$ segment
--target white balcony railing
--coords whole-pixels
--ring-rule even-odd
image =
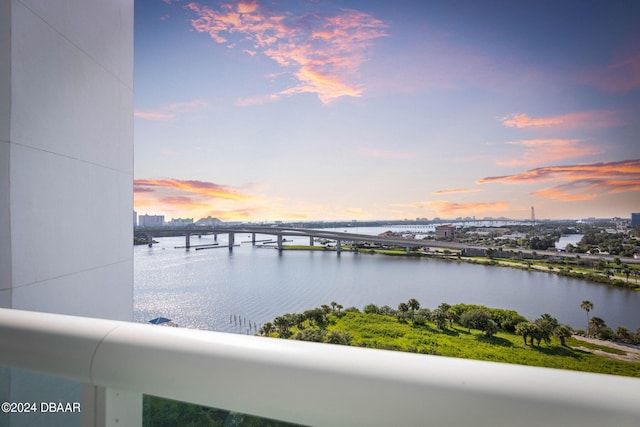
[[[15,310],[0,309],[0,365],[56,376],[113,389],[143,393],[307,425],[363,425],[530,426],[551,425],[600,426],[640,426],[640,379],[386,351],[247,336]]]

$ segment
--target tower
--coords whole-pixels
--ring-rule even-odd
[[[535,226],[535,210],[533,206],[531,206],[531,220],[534,226]]]

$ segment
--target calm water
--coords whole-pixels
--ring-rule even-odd
[[[240,333],[247,333],[251,321],[251,330],[281,314],[302,311],[335,301],[345,307],[354,306],[360,309],[370,303],[394,307],[410,298],[417,298],[423,307],[434,308],[441,303],[467,303],[513,309],[532,320],[543,313],[549,313],[576,328],[585,328],[586,314],[578,305],[586,298],[595,304],[591,315],[603,318],[610,327],[624,326],[634,331],[640,327],[640,292],[608,287],[540,272],[528,272],[507,268],[489,267],[431,259],[394,257],[364,254],[300,251],[285,251],[281,254],[275,249],[256,247],[244,243],[230,251],[226,248],[187,251],[173,247],[184,245],[184,237],[158,238],[159,243],[150,248],[141,245],[134,248],[135,272],[135,321],[145,322],[159,316],[171,318],[183,327]],[[214,243],[213,236],[205,236],[201,239],[191,237],[192,245]],[[236,235],[236,243],[250,239],[247,235]],[[233,315],[245,319],[242,325],[233,322]],[[226,235],[220,235],[219,245],[226,243]],[[303,238],[300,243],[308,244],[308,238]]]

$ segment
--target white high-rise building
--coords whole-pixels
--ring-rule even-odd
[[[0,307],[132,321],[133,301],[132,211],[133,202],[133,0],[63,0],[49,1],[27,0],[0,0]],[[12,414],[6,416],[10,425],[75,425],[96,423],[106,399],[98,388],[0,367],[0,401],[83,401],[83,414],[32,414],[28,417]]]

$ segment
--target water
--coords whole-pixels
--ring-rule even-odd
[[[152,247],[138,246],[134,248],[135,274],[135,321],[144,322],[159,316],[171,318],[182,327],[241,333],[253,333],[264,323],[282,314],[302,311],[335,301],[345,307],[355,306],[360,309],[370,303],[394,307],[410,298],[417,298],[423,307],[434,308],[444,301],[450,304],[466,303],[513,309],[531,320],[544,313],[549,313],[576,328],[585,329],[586,313],[578,307],[583,300],[590,300],[595,306],[590,315],[603,318],[610,327],[624,326],[634,331],[640,327],[640,292],[601,285],[541,272],[530,272],[506,268],[484,266],[425,258],[409,258],[378,255],[313,251],[278,251],[270,248],[252,247],[250,243],[244,243],[230,251],[226,248],[187,251],[173,247],[184,245],[184,237],[156,238],[160,243]],[[192,245],[215,242],[213,236],[204,236],[200,239],[191,237]],[[245,235],[236,235],[236,242],[251,240]],[[218,239],[221,246],[226,243],[226,235],[220,235]],[[300,238],[299,243],[308,244],[308,238]]]
[[[555,245],[556,249],[565,249],[568,244],[575,246],[581,241],[584,235],[582,234],[570,234],[566,235],[562,235]]]

